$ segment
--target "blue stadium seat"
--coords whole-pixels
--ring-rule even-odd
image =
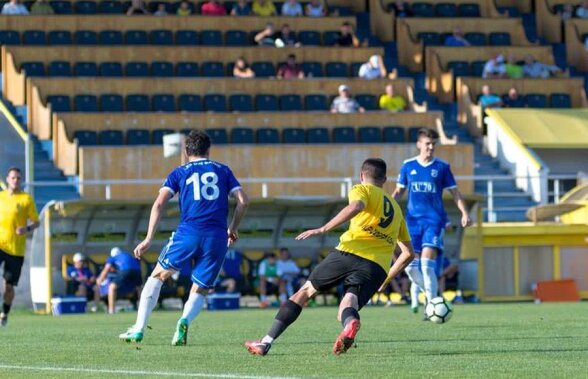
[[[259,62],[254,62],[251,64],[251,68],[255,73],[256,77],[263,78],[271,77],[276,75],[276,71],[274,65],[270,62],[263,61]]]
[[[48,35],[48,41],[49,45],[71,45],[72,43],[72,35],[70,31],[58,30],[54,31],[50,31]]]
[[[351,65],[351,77],[358,77],[359,75],[359,71],[361,67],[362,64],[363,66],[363,62],[352,62]]]
[[[111,30],[103,30],[98,33],[98,39],[100,44],[103,45],[122,45],[123,43],[123,36],[121,31]]]
[[[125,75],[128,77],[145,77],[149,76],[149,68],[148,63],[144,62],[127,62],[127,63],[125,67]]]
[[[448,69],[453,72],[454,77],[458,77],[469,76],[470,74],[470,70],[469,63],[465,61],[450,61],[448,64]]]
[[[335,12],[339,12],[338,13],[340,17],[344,17],[353,16],[354,14],[352,9],[348,6],[330,6],[329,9],[331,13]]]
[[[280,95],[279,97],[280,111],[303,111],[301,96],[294,94],[288,94],[286,95]]]
[[[379,106],[377,97],[373,95],[367,94],[359,94],[355,96],[356,101],[367,111],[379,110]]]
[[[300,128],[284,128],[283,131],[283,141],[284,143],[293,144],[302,144],[306,142],[304,129]]]
[[[468,32],[470,33],[465,33],[464,37],[471,45],[476,46],[484,46],[487,44],[486,40],[486,36],[484,33],[474,32]]]
[[[198,45],[198,34],[196,31],[190,30],[179,30],[175,32],[175,44],[178,45],[189,46]]]
[[[456,4],[452,3],[439,3],[435,5],[435,12],[437,17],[457,17],[458,15],[458,8]]]
[[[123,99],[121,95],[115,94],[101,94],[100,97],[100,108],[102,112],[123,112],[124,110]]]
[[[70,98],[69,96],[65,95],[50,95],[48,96],[47,97],[47,103],[51,103],[51,111],[54,112],[67,112],[71,111]]]
[[[98,43],[98,35],[95,31],[85,30],[79,30],[74,33],[74,36],[75,44],[80,45],[97,45]]]
[[[329,131],[327,128],[323,127],[316,127],[314,128],[309,128],[307,131],[307,139],[308,143],[329,143],[330,141],[329,135]]]
[[[327,103],[327,99],[325,95],[315,94],[307,95],[304,97],[305,108],[306,111],[329,111],[329,106]]]
[[[92,62],[76,62],[73,69],[74,71],[74,75],[80,77],[94,77],[98,76],[98,67],[96,63]]]
[[[150,110],[149,99],[147,95],[139,94],[131,94],[126,96],[126,112],[149,112]]]
[[[102,130],[104,131],[99,131],[98,136],[99,143],[102,145],[112,145],[116,146],[120,145],[124,145],[124,136],[122,131],[118,130]]]
[[[510,46],[511,44],[511,37],[509,33],[501,32],[492,32],[489,36],[489,45],[494,46]]]
[[[247,32],[240,30],[228,30],[225,34],[225,46],[247,46],[251,45],[248,34]]]
[[[74,139],[78,139],[78,145],[81,146],[94,146],[98,144],[98,138],[97,133],[96,131],[86,130],[78,130],[74,132]]]
[[[417,140],[418,133],[421,128],[422,127],[410,127],[408,130],[408,142],[414,143],[418,141]]]
[[[179,111],[184,112],[202,112],[202,104],[201,99],[199,95],[183,94],[178,97],[178,107]]]
[[[98,12],[101,14],[116,14],[120,15],[124,14],[123,1],[101,0],[98,6]]]
[[[223,77],[225,76],[223,63],[219,61],[206,61],[208,62],[203,62],[201,66],[201,75],[204,77]]]
[[[234,144],[251,144],[255,143],[255,141],[253,129],[249,128],[241,127],[236,127],[231,130],[231,142]]]
[[[424,46],[436,46],[441,45],[441,37],[439,33],[435,32],[420,32],[416,35],[418,39],[423,42]]]
[[[363,143],[382,143],[382,130],[378,127],[360,127],[358,134],[358,142]]]
[[[125,32],[125,37],[124,37],[126,45],[148,45],[149,43],[147,32],[142,30],[129,30]]]
[[[471,63],[471,75],[475,77],[481,77],[486,63],[485,61],[474,61],[472,62]]]
[[[154,145],[162,145],[163,143],[163,136],[165,135],[174,133],[174,131],[170,129],[164,128],[159,128],[152,131],[152,139],[151,143]]]
[[[343,62],[327,62],[325,68],[327,78],[328,77],[348,77],[349,75],[349,68],[347,64]]]
[[[323,45],[328,46],[333,46],[337,43],[339,36],[339,32],[337,31],[326,31],[324,32],[323,33]]]
[[[66,61],[53,61],[49,63],[48,70],[48,75],[50,76],[54,76],[67,77],[71,76],[71,67],[70,62]]]
[[[49,3],[53,10],[56,15],[72,14],[72,3],[69,1],[55,0],[57,1],[50,1]]]
[[[255,97],[255,107],[256,111],[279,111],[278,100],[275,95],[267,94],[260,94]]]
[[[76,14],[83,15],[93,15],[98,13],[98,7],[96,2],[94,1],[89,1],[83,0],[85,1],[75,1],[74,4],[74,9]]]
[[[231,111],[246,112],[253,112],[253,100],[251,95],[245,94],[234,94],[229,97],[229,108]]]
[[[74,100],[74,108],[76,112],[98,112],[98,98],[94,95],[75,95]]]
[[[221,129],[213,128],[211,129],[207,129],[206,132],[210,137],[212,142],[214,145],[218,145],[227,144],[228,142],[228,138],[227,133],[225,129]]]
[[[3,30],[1,31],[0,32],[0,45],[19,45],[21,41],[20,40],[20,35],[17,31],[11,30]]]
[[[173,45],[174,41],[173,40],[173,35],[172,31],[168,30],[153,30],[149,32],[149,36],[150,44],[153,45]]]
[[[218,30],[202,30],[200,33],[200,44],[204,46],[223,46],[223,41],[221,32]]]
[[[109,77],[122,77],[123,75],[123,71],[122,64],[119,62],[103,62],[99,64],[99,70],[100,76]]]
[[[257,138],[257,143],[262,144],[276,144],[280,142],[279,137],[279,133],[277,129],[275,128],[261,128],[256,131]]]
[[[151,109],[152,107],[153,112],[176,112],[175,99],[174,95],[170,94],[157,94],[152,96],[152,104]]]
[[[355,130],[351,127],[337,127],[333,128],[333,142],[338,143],[352,143],[356,142]]]
[[[174,68],[172,63],[168,62],[155,61],[157,62],[151,62],[151,67],[150,72],[151,76],[158,77],[173,77],[174,75]]]
[[[305,62],[301,64],[302,69],[304,72],[306,77],[321,77],[323,76],[323,72],[322,65],[320,62]]]
[[[411,6],[412,13],[413,13],[415,17],[435,17],[435,10],[433,5],[429,3],[419,2],[414,2]]]
[[[195,77],[199,76],[199,68],[197,63],[193,62],[178,62],[176,65],[176,76],[181,77]]]
[[[480,8],[478,4],[472,3],[465,3],[463,4],[458,4],[458,13],[460,17],[480,17],[481,15]]]
[[[27,76],[45,76],[45,68],[42,62],[24,62],[21,66],[21,70],[25,71]]]
[[[383,130],[383,141],[387,143],[404,143],[405,141],[405,133],[404,128],[400,127],[396,127],[390,126],[392,127],[385,127]]]
[[[227,110],[226,103],[226,99],[225,95],[221,94],[209,94],[204,96],[203,103],[205,111],[222,112],[226,112]]]
[[[524,96],[526,103],[529,108],[546,108],[547,106],[547,96],[543,94],[528,94]]]
[[[298,35],[299,40],[302,45],[305,46],[320,46],[321,44],[321,37],[320,32],[312,30],[306,30],[304,31],[300,31]]]
[[[147,145],[151,143],[151,138],[149,130],[145,129],[128,129],[126,134],[127,140],[127,145]]]
[[[23,44],[28,45],[46,45],[47,41],[46,35],[44,31],[40,30],[26,30],[23,34]]]
[[[550,96],[550,104],[551,108],[570,108],[572,107],[570,95],[569,94],[561,93],[552,93]]]

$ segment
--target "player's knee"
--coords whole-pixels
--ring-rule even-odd
[[[306,294],[306,296],[310,298],[314,296],[317,292],[317,290],[312,284],[310,281],[306,281],[302,288],[299,290],[302,291]]]
[[[209,289],[201,287],[195,284],[192,285],[191,292],[193,293],[197,293],[203,295],[207,295],[209,291]]]

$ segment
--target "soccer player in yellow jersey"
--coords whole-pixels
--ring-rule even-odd
[[[39,223],[35,204],[31,196],[21,190],[21,170],[15,167],[9,169],[6,179],[8,190],[0,192],[0,265],[4,264],[4,279],[5,289],[3,307],[0,316],[0,327],[7,324],[8,316],[14,297],[14,287],[18,285],[25,254],[26,234],[38,227]],[[31,223],[27,224],[30,219]]]
[[[281,306],[267,335],[258,341],[246,341],[245,346],[253,355],[267,355],[274,340],[280,336],[299,316],[305,303],[318,292],[343,284],[345,293],[339,306],[338,319],[342,324],[343,330],[337,338],[333,347],[333,352],[338,355],[346,352],[353,344],[360,325],[359,310],[370,300],[374,293],[381,290],[413,260],[414,254],[411,242],[401,209],[394,199],[381,188],[386,181],[386,164],[382,159],[370,158],[363,162],[360,176],[361,184],[354,186],[349,195],[349,204],[324,226],[301,233],[296,239],[302,240],[325,233],[350,220],[349,229],[341,236],[339,245],[313,270],[304,286]],[[401,254],[390,268],[396,244],[401,248]]]

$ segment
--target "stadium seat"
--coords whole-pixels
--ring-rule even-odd
[[[203,102],[204,102],[204,111],[221,112],[227,112],[226,103],[226,99],[225,95],[221,94],[209,94],[204,96]]]
[[[356,101],[360,104],[360,106],[364,107],[366,111],[379,110],[378,100],[376,96],[367,94],[357,94],[359,95],[355,96]]]
[[[151,143],[149,130],[145,129],[128,129],[126,134],[127,138],[127,145],[147,145]]]
[[[70,97],[66,95],[50,95],[48,96],[47,97],[47,103],[52,105],[51,106],[51,111],[54,112],[67,112],[71,111],[70,101]]]
[[[170,94],[158,94],[152,96],[152,104],[151,109],[152,107],[153,112],[176,112],[175,99],[174,95]]]
[[[149,112],[150,110],[149,99],[147,95],[139,94],[131,94],[126,96],[126,112]]]
[[[223,41],[221,32],[218,30],[202,30],[200,33],[200,44],[204,46],[223,46]]]
[[[72,43],[72,35],[70,31],[58,30],[60,31],[50,31],[48,35],[48,41],[49,45],[55,45],[53,46],[64,45],[71,45]]]
[[[283,131],[283,141],[284,143],[295,144],[302,144],[306,142],[305,139],[305,134],[304,129],[300,128],[284,128]]]
[[[196,31],[188,30],[179,30],[175,32],[175,45],[189,46],[198,45],[198,34]]]
[[[301,67],[304,72],[306,77],[321,77],[323,76],[323,72],[322,65],[320,62],[305,62],[301,64]]]
[[[202,76],[207,77],[224,77],[224,70],[223,63],[219,61],[208,61],[202,63],[201,72]]]
[[[471,45],[476,46],[484,46],[487,44],[486,39],[486,35],[483,33],[475,32],[471,32],[469,33],[465,33],[464,37]]]
[[[145,62],[128,62],[125,67],[125,75],[128,77],[145,77],[149,76],[149,67],[147,63]]]
[[[42,62],[24,62],[21,66],[21,70],[24,70],[27,76],[45,76],[45,68]]]
[[[378,127],[360,127],[358,135],[360,143],[382,143],[382,130]]]
[[[165,135],[174,133],[174,131],[170,129],[164,128],[159,128],[152,131],[152,139],[151,143],[154,145],[162,145],[163,143],[163,136]]]
[[[321,143],[329,143],[330,141],[329,135],[329,131],[327,128],[321,127],[317,127],[313,128],[309,128],[307,131],[307,139],[308,143],[314,143],[312,144]]]
[[[98,12],[101,14],[116,14],[120,15],[124,13],[123,2],[119,1],[105,0],[101,0],[98,6]]]
[[[151,63],[150,74],[155,77],[173,77],[174,75],[174,68],[172,63],[168,62],[157,61]]]
[[[69,1],[56,0],[58,1],[50,1],[49,3],[53,10],[56,15],[72,14],[72,3]]]
[[[550,96],[550,104],[551,108],[570,108],[572,107],[570,95],[569,94],[561,93],[552,93]]]
[[[454,77],[458,77],[469,76],[470,74],[470,68],[468,62],[464,61],[450,61],[448,64],[448,69],[453,72]]]
[[[96,131],[86,130],[78,130],[74,132],[74,139],[78,139],[78,145],[81,146],[93,146],[98,144],[98,138],[97,133]]]
[[[172,31],[168,30],[153,30],[149,32],[149,40],[151,45],[173,45],[173,35]]]
[[[436,46],[441,45],[441,41],[442,41],[440,34],[436,32],[419,32],[417,36],[420,41],[425,45],[423,46]]]
[[[255,76],[260,78],[264,78],[271,77],[276,75],[276,71],[274,66],[273,63],[269,62],[261,61],[263,62],[253,62],[251,65],[251,69],[255,72]]]
[[[255,107],[256,111],[277,111],[279,110],[277,97],[274,95],[264,94],[260,94],[255,97]]]
[[[102,145],[124,145],[124,136],[122,131],[118,130],[102,130],[104,131],[99,131],[98,136],[99,143]]]
[[[93,15],[98,13],[98,7],[96,2],[94,1],[75,1],[74,4],[74,9],[76,14],[83,15]]]
[[[328,77],[348,77],[349,75],[349,68],[347,64],[342,62],[327,62],[325,68],[327,78]]]
[[[251,95],[245,94],[234,94],[229,97],[229,107],[230,111],[243,112],[253,112],[253,100]]]
[[[435,5],[435,12],[436,16],[441,17],[457,17],[458,13],[458,9],[456,4],[452,3],[439,3]]]
[[[179,111],[184,112],[201,112],[202,108],[201,99],[199,95],[182,94],[178,98],[178,107]]]
[[[100,108],[102,112],[123,112],[124,108],[122,96],[117,94],[104,94],[100,96]]]
[[[350,67],[351,69],[351,77],[358,77],[359,75],[359,71],[361,67],[363,64],[363,62],[352,62]]]
[[[356,142],[355,130],[351,127],[335,127],[333,130],[333,142],[338,143],[352,143]]]
[[[511,44],[511,37],[509,33],[501,32],[492,32],[489,36],[489,45],[494,46],[510,46]]]
[[[304,97],[305,111],[328,111],[329,107],[327,103],[327,99],[325,95],[316,94],[312,95],[308,95]]]
[[[460,17],[480,17],[481,15],[480,9],[478,4],[472,3],[465,3],[463,4],[458,4],[458,13]]]
[[[411,6],[411,10],[414,16],[417,17],[435,17],[435,9],[433,5],[429,3],[421,2],[414,2]]]
[[[486,62],[484,61],[475,61],[471,62],[471,69],[470,71],[472,76],[477,77],[482,77],[483,72]]]
[[[75,95],[74,100],[74,108],[76,112],[98,112],[98,98],[94,95]]]
[[[418,133],[421,128],[422,127],[410,127],[408,130],[408,142],[414,143],[417,142],[417,137]]]
[[[289,94],[287,95],[280,95],[279,97],[280,111],[303,111],[301,96],[294,94]]]
[[[199,68],[197,63],[191,62],[178,62],[176,65],[176,76],[179,77],[195,77],[199,76]]]
[[[328,46],[332,46],[336,45],[337,42],[339,37],[339,32],[337,31],[325,31],[323,34],[323,45]]]
[[[400,127],[385,127],[383,130],[383,141],[386,143],[404,143],[405,141],[405,133],[404,128]]]
[[[305,46],[320,46],[321,44],[321,37],[320,32],[316,31],[311,31],[305,30],[307,31],[300,31],[298,35],[299,40],[302,45]]]
[[[98,40],[101,45],[122,45],[123,43],[123,37],[122,32],[114,30],[103,30],[98,33]]]
[[[123,71],[122,64],[119,62],[103,62],[99,64],[99,70],[100,76],[109,77],[122,77],[123,75]]]
[[[98,43],[98,35],[96,32],[87,30],[79,30],[74,33],[74,36],[75,44],[80,45],[97,45]]]
[[[275,128],[261,128],[256,131],[257,139],[257,143],[262,144],[276,144],[280,142],[279,137],[279,133],[277,129]]]
[[[254,133],[253,129],[249,128],[240,127],[236,127],[231,130],[231,142],[234,144],[251,144],[255,143]]]
[[[248,33],[244,31],[240,30],[228,30],[225,34],[225,46],[249,46],[250,44]]]
[[[229,138],[227,136],[227,131],[224,129],[206,129],[206,133],[210,136],[210,139],[214,145],[225,145],[229,142]]]
[[[506,94],[502,96],[503,102],[509,102],[509,105],[508,103],[509,108],[521,108],[525,107],[526,103],[526,101],[524,97],[523,96],[519,96],[517,100],[508,99],[508,94]]]
[[[543,94],[528,94],[524,96],[526,103],[529,108],[546,108],[547,106],[547,96]]]
[[[3,30],[1,31],[0,32],[0,45],[19,45],[21,41],[20,40],[20,35],[17,31],[9,30]]]
[[[46,41],[47,41],[45,32],[41,30],[26,30],[23,34],[23,44],[28,45],[46,45]]]
[[[74,64],[73,71],[75,76],[82,77],[94,77],[98,76],[98,66],[93,62],[77,62]]]
[[[129,30],[125,32],[125,37],[124,37],[126,45],[147,45],[149,42],[147,32],[142,30]]]

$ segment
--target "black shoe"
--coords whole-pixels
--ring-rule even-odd
[[[271,347],[271,343],[265,343],[260,340],[256,341],[247,341],[245,342],[245,346],[250,353],[254,355],[265,356],[269,351]]]
[[[0,327],[5,327],[7,324],[8,318],[7,314],[3,313],[0,313]]]

